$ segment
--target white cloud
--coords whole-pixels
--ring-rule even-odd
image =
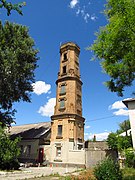
[[[90,16],[87,12],[84,16],[84,19],[86,23],[87,23]]]
[[[38,95],[40,95],[44,93],[46,93],[44,94],[48,93],[51,88],[51,85],[49,84],[44,83],[46,82],[40,81],[36,81],[36,82],[32,84],[33,88],[33,92]]]
[[[122,101],[118,101],[114,102],[111,106],[110,104],[109,109],[122,109],[126,107]]]
[[[93,15],[91,15],[90,19],[93,21],[95,21],[97,18],[94,13]]]
[[[50,98],[47,103],[43,106],[40,107],[38,111],[38,113],[39,113],[43,116],[51,117],[49,116],[53,115],[54,111],[54,107],[56,103],[56,98]]]
[[[83,5],[82,6],[79,2],[79,0],[73,0],[71,1],[70,2],[69,7],[72,9],[74,9],[77,16],[81,16],[87,24],[88,22],[88,21],[90,18],[93,22],[94,21],[98,18],[94,15],[96,14],[91,15],[87,12],[89,12],[87,7],[92,3],[88,2],[87,4]]]
[[[91,139],[93,139],[94,135],[96,136],[96,140],[98,141],[102,141],[106,139],[107,139],[107,138],[109,134],[109,132],[102,132],[104,133],[91,134],[90,134],[88,138]]]
[[[84,133],[84,136],[88,136],[89,134],[88,133]]]
[[[118,111],[113,112],[114,115],[119,116],[128,116],[128,110],[123,109],[119,109]]]
[[[71,0],[69,7],[73,9],[74,7],[75,9],[75,6],[80,2],[77,0]]]
[[[48,91],[48,94],[51,94],[51,91]]]
[[[114,111],[113,114],[117,116],[128,116],[128,110],[123,108],[127,108],[126,107],[122,101],[117,101],[115,102],[111,105],[110,105],[108,109],[111,110],[115,110],[115,109],[118,111]]]
[[[76,15],[79,15],[81,11],[80,12],[80,8],[78,8],[76,12]]]
[[[89,129],[91,127],[88,125],[84,127],[86,128],[84,129]]]

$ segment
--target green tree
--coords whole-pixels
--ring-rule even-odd
[[[13,104],[22,100],[23,101],[30,102],[30,96],[29,92],[33,92],[32,85],[31,85],[34,81],[34,71],[37,66],[37,59],[38,61],[37,55],[38,51],[34,48],[34,43],[33,39],[29,36],[28,29],[27,27],[20,25],[8,22],[6,22],[3,26],[1,22],[0,23],[0,122],[2,122],[2,126],[6,125],[10,126],[14,119],[15,110],[13,108]]]
[[[21,139],[17,138],[14,140],[10,140],[10,139],[6,132],[5,133],[5,129],[1,128],[1,125],[0,127],[0,169],[8,169],[6,170],[13,169],[18,169],[19,167],[19,163],[17,159],[20,153],[20,149],[17,147],[18,143],[20,140]]]
[[[116,133],[110,133],[108,136],[107,141],[109,148],[111,148],[113,150],[123,151],[125,149],[132,147],[132,140],[131,136],[121,136]]]
[[[120,123],[119,124],[119,128],[116,132],[118,133],[116,134],[122,134],[120,133],[126,132],[126,137],[128,135],[127,132],[130,128],[131,129],[130,125],[130,121],[128,120],[126,120]]]
[[[107,141],[109,148],[111,148],[113,150],[118,150],[118,138],[116,133],[110,133],[108,136]]]
[[[123,150],[128,148],[132,148],[132,140],[131,136],[120,136],[120,134],[117,138],[117,147],[119,151],[123,151]]]
[[[135,1],[133,0],[107,0],[106,9],[104,12],[108,21],[108,24],[104,27],[100,28],[99,32],[96,33],[97,39],[95,40],[93,45],[89,48],[87,49],[91,49],[93,50],[96,57],[101,60],[101,64],[105,72],[110,76],[110,80],[105,83],[108,88],[113,92],[117,92],[119,96],[123,96],[123,92],[125,87],[127,86],[131,86],[135,78],[135,62],[134,64],[135,56],[135,15],[134,17],[135,11]]]
[[[108,135],[107,141],[109,148],[114,149],[112,150],[116,150],[123,151],[125,149],[132,147],[132,139],[131,134],[129,135],[127,134],[127,130],[131,129],[130,128],[130,121],[128,120],[126,120],[120,123],[119,124],[119,128],[114,134],[113,132]],[[121,136],[121,132],[122,133],[124,132],[126,133],[125,136]]]
[[[17,11],[20,15],[23,15],[21,8],[27,4],[25,2],[17,3],[19,4],[14,4],[10,2],[8,2],[5,0],[0,0],[0,8],[4,8],[8,11],[7,12],[8,17],[10,15],[12,10],[13,10]]]

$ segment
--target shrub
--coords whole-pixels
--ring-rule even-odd
[[[125,150],[125,158],[126,156],[125,164],[128,168],[129,167],[135,168],[135,150],[134,152],[133,148],[129,148]]]
[[[116,161],[115,163],[111,158],[106,158],[103,160],[99,163],[98,163],[94,169],[94,174],[97,179],[98,180],[122,180],[122,173],[119,167],[119,165]]]

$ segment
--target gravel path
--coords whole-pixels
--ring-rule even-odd
[[[30,167],[28,168],[23,168],[19,171],[10,172],[0,171],[0,180],[16,180],[27,179],[36,177],[47,176],[51,174],[53,174],[57,173],[61,175],[66,175],[66,173],[71,173],[77,170],[76,168],[70,168],[72,167],[67,168],[57,167],[49,168],[51,167]]]

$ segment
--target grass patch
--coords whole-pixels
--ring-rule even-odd
[[[48,176],[52,177],[60,177],[59,173],[57,172],[58,173],[53,173]]]
[[[135,180],[135,169],[133,168],[124,168],[123,171],[123,180]]]

